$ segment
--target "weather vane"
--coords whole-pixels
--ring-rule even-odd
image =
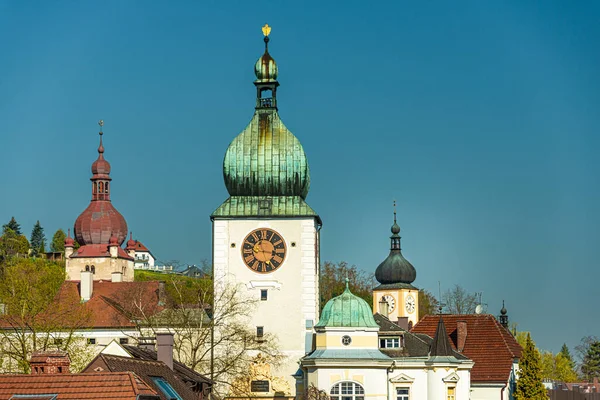
[[[265,37],[268,37],[271,31],[271,27],[267,24],[265,24],[262,28],[262,32]]]
[[[102,130],[103,128],[104,122],[103,120],[100,120],[99,119],[98,124],[100,127],[100,132],[99,132],[101,136],[103,134]]]

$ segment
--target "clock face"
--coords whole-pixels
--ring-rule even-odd
[[[393,296],[388,294],[382,297],[383,300],[387,302],[388,306],[388,312],[392,312],[395,308],[395,300]]]
[[[247,267],[258,273],[270,273],[276,270],[283,264],[286,253],[286,247],[282,236],[273,230],[265,228],[261,228],[250,232],[244,240],[242,248],[242,258]]]
[[[405,299],[405,307],[407,312],[409,313],[413,313],[415,310],[415,300],[413,296],[412,295],[408,295]]]

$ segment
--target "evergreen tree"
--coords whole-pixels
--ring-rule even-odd
[[[591,382],[595,378],[600,378],[600,341],[595,341],[591,343],[586,355],[584,357],[583,362],[581,366],[581,371],[585,377]]]
[[[43,239],[39,249],[39,254],[44,254],[46,252],[46,248],[45,239]]]
[[[9,222],[7,224],[3,225],[3,233],[6,233],[8,229],[12,230],[16,235],[21,235],[20,225],[18,224],[16,220],[13,216]]]
[[[34,226],[31,235],[30,243],[32,251],[31,254],[34,257],[38,256],[43,245],[45,241],[45,237],[43,231],[43,229],[40,224],[39,219]]]
[[[64,252],[65,248],[64,244],[66,236],[65,232],[61,229],[58,229],[53,236],[52,241],[50,245],[50,250],[53,252]]]
[[[570,353],[569,349],[566,344],[567,343],[564,343],[559,353],[560,354],[569,362],[569,364],[573,370],[575,367],[575,363]]]
[[[518,375],[517,386],[514,396],[516,400],[547,400],[548,397],[544,386],[542,382],[542,369],[540,355],[535,346],[528,333],[526,340],[526,344],[523,350],[519,365],[520,371]]]

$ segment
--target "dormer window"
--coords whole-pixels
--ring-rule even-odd
[[[401,337],[383,337],[379,339],[380,343],[380,348],[386,349],[389,348],[401,348]]]

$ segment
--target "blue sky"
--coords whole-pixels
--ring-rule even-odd
[[[14,215],[28,234],[39,218],[49,238],[57,228],[68,229],[90,200],[89,167],[96,157],[98,119],[105,119],[105,155],[113,167],[112,199],[134,233],[159,259],[195,263],[211,258],[210,214],[227,196],[222,177],[222,160],[229,142],[248,124],[254,109],[253,65],[264,49],[260,27],[267,21],[272,27],[270,50],[280,69],[279,109],[282,119],[301,141],[310,161],[312,186],[307,201],[323,217],[322,260],[347,261],[371,273],[388,254],[393,199],[397,199],[404,255],[417,267],[416,285],[437,293],[438,280],[444,290],[458,283],[471,292],[481,292],[490,312],[497,313],[504,298],[512,321],[532,333],[539,346],[556,352],[564,342],[573,347],[583,335],[600,335],[597,250],[600,239],[600,162],[598,158],[600,114],[600,4],[596,2],[542,1],[380,2],[347,1],[342,8],[332,2],[208,2],[77,1],[29,2],[0,0],[0,95],[2,195],[0,199],[0,222]]]

